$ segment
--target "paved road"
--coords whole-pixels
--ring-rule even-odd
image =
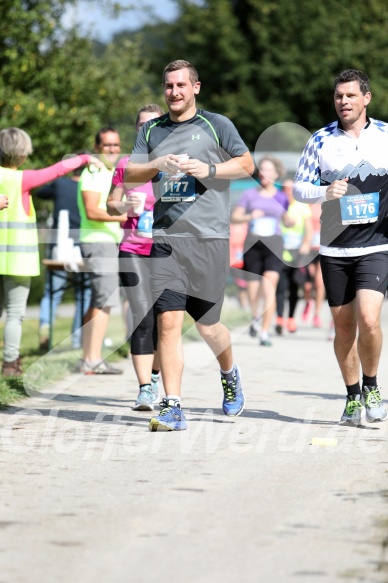
[[[1,454],[0,583],[113,583],[186,582],[257,583],[363,581],[370,583],[388,581],[382,542],[388,531],[387,476],[387,423],[355,429],[337,425],[344,403],[343,387],[327,332],[302,324],[296,334],[276,338],[272,348],[262,347],[242,329],[234,333],[235,359],[241,366],[247,399],[245,414],[234,421],[223,416],[218,367],[202,342],[185,344],[184,404],[190,424],[187,432],[151,433],[147,430],[149,414],[131,411],[137,388],[130,360],[122,362],[126,373],[121,377],[82,377],[75,374],[45,391],[45,395],[18,403],[1,415]],[[384,392],[388,396],[388,361],[384,357],[379,376]],[[337,446],[312,445],[312,438],[337,439]],[[388,301],[384,307],[383,324],[388,342]],[[26,372],[32,379],[36,369]]]

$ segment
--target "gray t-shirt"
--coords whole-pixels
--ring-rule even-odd
[[[191,176],[184,175],[179,179],[173,179],[166,173],[160,172],[152,179],[155,198],[153,234],[154,238],[170,236],[206,238],[229,238],[230,217],[229,180],[219,179],[204,179],[198,180]],[[131,156],[133,162],[146,162],[168,154],[188,154],[190,158],[197,159],[208,164],[222,163],[232,158],[239,157],[246,153],[248,149],[232,122],[224,116],[198,109],[194,117],[186,121],[178,123],[171,121],[168,113],[143,125],[139,134]]]

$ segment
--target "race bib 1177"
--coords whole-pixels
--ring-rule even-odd
[[[161,180],[160,184],[161,202],[191,202],[196,200],[195,183],[196,182],[194,177],[185,175],[178,179],[172,179],[168,174],[164,174]]]

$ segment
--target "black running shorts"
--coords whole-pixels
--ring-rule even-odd
[[[334,307],[347,304],[354,300],[357,291],[363,289],[378,291],[385,295],[387,289],[388,279],[388,251],[386,252],[380,252],[354,257],[332,257],[320,255],[323,280],[325,285],[329,306]]]
[[[266,271],[274,271],[280,273],[284,264],[282,260],[283,246],[282,238],[280,236],[266,237],[257,241],[257,237],[252,238],[248,236],[244,244],[244,254],[243,256],[244,264],[243,268],[246,273],[246,280],[258,279],[258,276],[262,276]]]

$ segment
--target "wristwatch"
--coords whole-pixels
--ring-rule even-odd
[[[209,164],[209,169],[208,178],[212,179],[213,178],[216,176],[216,166],[213,164]]]

